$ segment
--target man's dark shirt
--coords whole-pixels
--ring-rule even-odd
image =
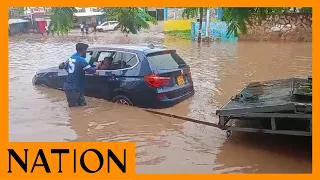
[[[90,73],[95,73],[95,68],[91,67],[86,60],[86,59],[81,56],[77,53],[73,54],[65,64],[65,69],[67,70],[68,74],[68,75],[63,87],[64,90],[75,90],[84,93],[85,87],[85,71],[89,72]]]

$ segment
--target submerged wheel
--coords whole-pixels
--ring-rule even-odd
[[[227,130],[226,133],[228,139],[230,137],[232,133],[231,130]]]
[[[123,95],[119,95],[115,96],[112,100],[112,102],[117,103],[128,106],[133,106],[132,101],[131,103],[130,99]]]
[[[48,88],[49,87],[45,84],[40,84],[40,86]]]

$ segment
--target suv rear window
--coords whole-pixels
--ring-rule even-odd
[[[169,51],[167,52],[162,52],[152,53],[147,55],[147,58],[152,67],[163,70],[166,69],[177,69],[183,67],[181,66],[186,66],[186,64],[184,60],[174,51]]]

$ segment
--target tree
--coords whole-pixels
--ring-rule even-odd
[[[106,17],[110,18],[119,22],[118,29],[119,27],[122,33],[130,34],[128,33],[136,34],[142,29],[148,29],[149,25],[147,21],[151,21],[153,24],[157,24],[157,21],[151,16],[147,12],[144,8],[100,8]],[[73,26],[73,21],[74,13],[76,9],[73,7],[64,7],[60,8],[51,8],[51,22],[49,28],[55,32],[59,34],[67,34]]]
[[[312,12],[312,8],[298,8],[294,7],[268,8],[257,8],[259,7],[246,8],[240,7],[242,8],[223,8],[223,19],[228,25],[228,35],[232,34],[236,36],[238,36],[240,32],[244,34],[248,33],[247,32],[247,28],[246,24],[247,24],[251,25],[250,16],[255,15],[260,21],[260,22],[266,18],[268,14],[292,13],[310,13]]]
[[[73,7],[64,7],[60,8],[51,8],[50,14],[51,20],[49,27],[49,29],[58,34],[67,34],[69,31],[73,26],[73,18],[74,12],[77,10]]]
[[[197,8],[185,8],[183,12],[182,17],[191,18],[198,17],[199,15],[199,22],[198,39],[198,43],[201,43],[202,31],[203,15],[204,10],[208,9],[207,8],[199,7]]]
[[[157,21],[153,17],[148,14],[145,8],[104,8],[103,10],[106,16],[107,17],[111,17],[113,21],[114,20],[118,20],[119,24],[117,28],[120,28],[121,32],[123,33],[130,34],[128,33],[136,34],[142,29],[148,29],[149,25],[147,21],[151,21],[153,24],[157,24]]]
[[[304,7],[300,9],[299,8],[299,12],[304,13],[310,13],[311,15],[312,11],[312,8],[310,7]]]
[[[24,15],[25,9],[24,7],[9,7],[8,12],[8,16],[9,18],[13,18],[18,17]]]

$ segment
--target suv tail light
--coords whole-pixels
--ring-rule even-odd
[[[144,79],[151,87],[158,88],[163,86],[169,84],[170,78],[171,77],[159,77],[161,76],[154,74],[150,74],[152,75],[148,75],[144,77]]]

